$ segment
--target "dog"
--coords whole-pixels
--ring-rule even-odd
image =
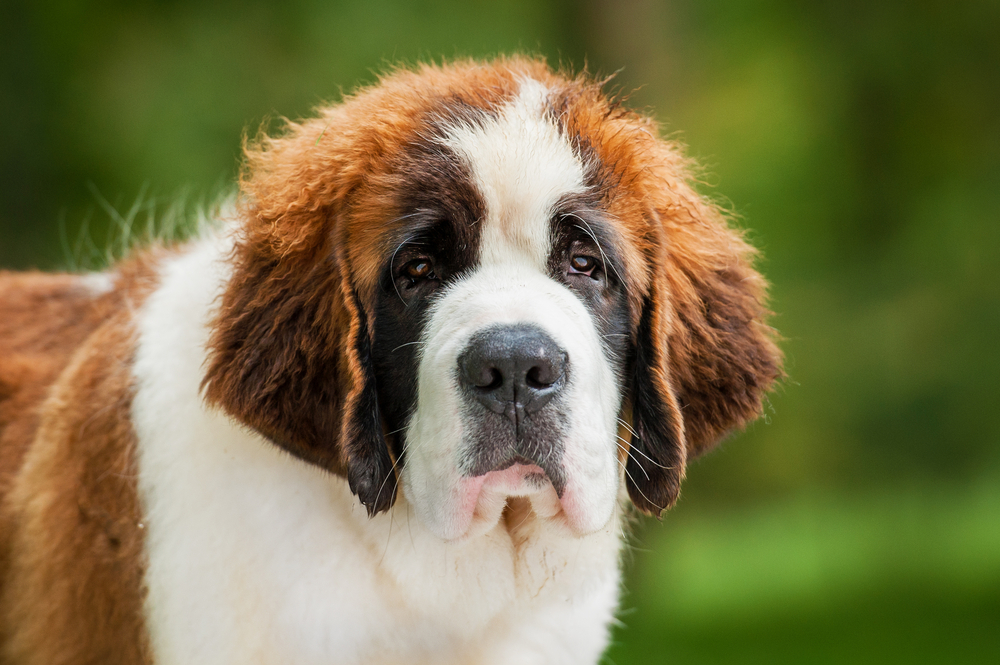
[[[105,272],[92,274],[5,273],[0,278],[0,616],[3,662],[12,664],[435,663],[596,663],[607,644],[618,601],[624,529],[630,510],[657,516],[676,502],[686,463],[756,417],[782,366],[753,249],[691,182],[691,166],[676,145],[659,138],[654,122],[604,95],[601,81],[553,71],[538,59],[512,57],[400,69],[313,117],[247,143],[238,199],[189,241],[141,248]]]

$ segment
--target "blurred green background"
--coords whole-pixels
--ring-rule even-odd
[[[208,201],[230,187],[238,166],[241,133],[270,117],[297,117],[374,77],[389,62],[526,50],[617,77],[635,107],[648,108],[708,169],[706,192],[727,202],[764,253],[763,269],[773,283],[774,323],[786,339],[789,379],[770,399],[765,418],[691,466],[682,502],[662,520],[639,523],[627,561],[628,589],[607,663],[1000,663],[1000,152],[1000,2],[839,1],[551,0],[372,0],[368,2],[7,1],[0,5],[0,266],[49,269],[86,264],[117,225],[107,208],[161,211],[175,201]]]

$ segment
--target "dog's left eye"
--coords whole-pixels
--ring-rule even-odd
[[[440,284],[440,277],[434,260],[426,256],[413,258],[401,266],[396,273],[397,292],[408,297],[416,297],[434,290]]]
[[[591,277],[595,277],[594,273],[600,265],[599,261],[594,256],[580,255],[575,255],[570,258],[568,274],[579,274]]]

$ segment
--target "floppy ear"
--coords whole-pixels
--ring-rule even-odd
[[[393,505],[396,488],[393,465],[383,432],[372,369],[370,320],[353,286],[342,236],[342,209],[352,182],[337,166],[343,160],[336,144],[316,147],[324,127],[322,120],[291,126],[288,135],[247,148],[247,169],[241,182],[248,201],[242,206],[240,232],[231,258],[232,272],[212,327],[209,362],[202,386],[207,400],[296,457],[347,478],[351,488],[372,515]]]
[[[727,433],[758,417],[764,395],[781,373],[781,355],[774,341],[774,331],[766,325],[766,283],[751,265],[756,252],[728,224],[720,212],[676,178],[663,177],[658,190],[647,197],[650,205],[652,282],[638,325],[633,366],[632,416],[635,433],[630,444],[628,489],[633,503],[646,514],[657,514],[677,500],[686,461],[706,451]]]
[[[626,463],[628,491],[633,504],[644,513],[658,515],[676,502],[684,474],[687,456],[681,412],[670,377],[667,349],[663,341],[668,325],[666,303],[656,288],[645,300],[637,334],[632,366],[632,380],[631,407],[633,434],[630,439],[628,459]]]

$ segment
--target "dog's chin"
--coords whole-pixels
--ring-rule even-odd
[[[512,535],[539,522],[545,523],[547,529],[562,531],[572,536],[582,537],[600,530],[608,523],[613,513],[613,506],[607,510],[596,510],[575,499],[579,495],[571,482],[560,497],[553,485],[540,467],[526,464],[516,464],[505,469],[459,480],[453,491],[450,510],[444,510],[443,521],[426,525],[445,541],[462,542],[487,534],[502,524]]]

